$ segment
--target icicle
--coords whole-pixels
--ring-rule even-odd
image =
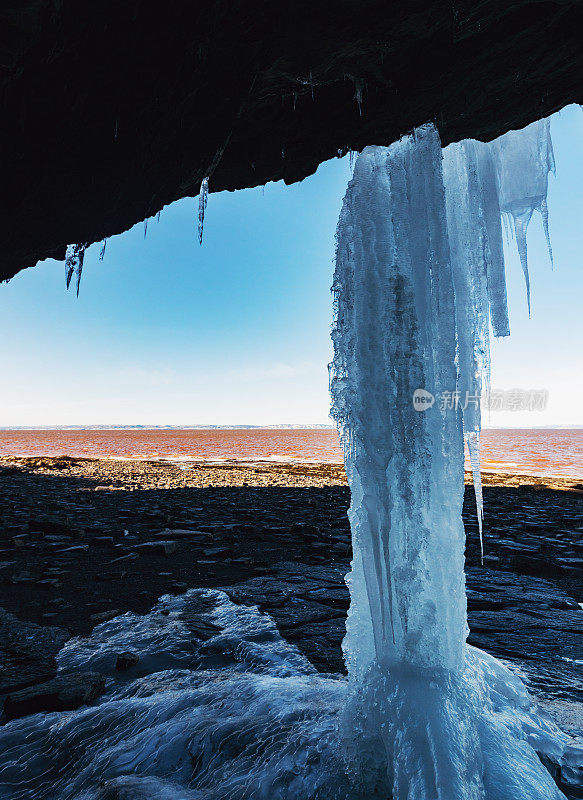
[[[198,225],[199,243],[202,244],[203,236],[204,218],[208,199],[209,183],[209,178],[205,177],[202,181],[201,184],[199,196]]]
[[[76,286],[77,297],[78,296],[81,277],[83,266],[84,256],[87,244],[74,244],[67,247],[65,259],[65,269],[66,287],[68,290],[74,271],[77,275]]]
[[[509,216],[507,213],[501,214],[501,218],[505,237],[506,244],[509,245],[511,241],[514,237],[514,233]]]
[[[80,285],[82,273],[84,258],[84,249],[79,255],[76,272],[76,296],[79,296]]]
[[[480,437],[478,431],[471,431],[465,435],[469,455],[472,474],[477,514],[479,533],[481,560],[482,566],[484,553],[483,542],[483,521],[484,517],[483,508],[483,496],[481,478]]]
[[[107,239],[106,237],[102,242],[102,245],[100,250],[99,259],[101,261],[103,261],[106,249]]]
[[[481,396],[484,388],[489,389],[490,357],[489,328],[490,302],[490,290],[495,294],[503,320],[504,309],[499,296],[500,288],[497,282],[504,279],[503,263],[499,265],[501,238],[500,216],[496,194],[488,183],[485,163],[480,171],[479,150],[471,140],[448,146],[443,153],[443,168],[451,262],[455,295],[458,378],[456,399],[461,403],[464,435],[472,459],[478,451],[477,476],[472,462],[481,548],[483,507],[479,468],[479,433],[481,425]]]
[[[148,221],[147,217],[144,221],[144,239],[146,239],[147,233]]]
[[[521,265],[523,271],[525,282],[529,318],[531,313],[530,288],[530,281],[528,268],[527,245],[526,234],[529,222],[532,215],[532,210],[527,210],[522,213],[516,213],[513,215],[515,236]]]
[[[526,236],[528,225],[535,209],[541,214],[552,264],[552,253],[548,225],[547,197],[549,173],[556,171],[550,131],[550,119],[543,119],[528,126],[522,130],[509,132],[487,145],[490,149],[496,170],[499,202],[501,212],[510,216],[513,221],[519,255],[525,279],[528,306],[530,315],[530,283],[528,265]]]
[[[458,380],[459,401],[462,405],[464,428],[465,433],[480,429],[480,400],[484,382],[488,382],[490,360],[489,347],[489,310],[487,268],[489,249],[488,229],[483,208],[483,192],[479,178],[476,151],[471,141],[448,146],[443,152],[443,170],[451,260],[455,293],[456,325],[459,375]]]
[[[544,232],[551,266],[551,269],[554,269],[554,262],[549,229],[549,218],[548,207],[546,197],[541,203],[540,207],[540,211],[542,219]]]
[[[496,182],[496,175],[489,146],[475,141],[473,145],[477,162],[477,173],[480,185],[481,195],[479,202],[483,224],[483,233],[484,237],[488,299],[490,308],[490,319],[494,336],[503,337],[510,335],[507,298],[503,241],[500,210]]]
[[[70,285],[71,279],[75,269],[76,257],[76,245],[68,245],[66,250],[65,263],[65,271],[66,289],[68,290]]]
[[[160,220],[161,211],[158,211],[156,216],[156,220],[158,224]]]

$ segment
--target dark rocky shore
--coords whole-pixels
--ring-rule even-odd
[[[348,597],[344,581],[351,555],[347,510],[349,494],[343,469],[339,466],[261,463],[243,465],[235,463],[180,465],[168,463],[61,458],[0,459],[0,648],[0,695],[8,696],[5,712],[12,717],[39,708],[68,708],[91,700],[100,690],[99,676],[89,674],[66,686],[56,682],[54,657],[68,636],[87,634],[98,623],[129,610],[145,614],[163,593],[181,593],[192,587],[224,588],[234,602],[257,604],[273,617],[282,635],[297,645],[321,671],[343,671],[341,648]],[[575,703],[583,700],[582,634],[583,520],[583,486],[576,481],[503,475],[485,476],[484,566],[480,562],[473,489],[467,485],[463,516],[468,534],[467,567],[470,642],[519,667],[541,702],[564,708],[564,725],[574,730],[582,724]],[[130,669],[138,654],[120,654],[119,669]]]

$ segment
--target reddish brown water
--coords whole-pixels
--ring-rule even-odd
[[[339,463],[342,459],[336,431],[328,429],[231,429],[111,430],[0,430],[0,455],[37,456],[69,455],[74,456],[147,459],[260,460],[288,460]],[[487,471],[498,471],[522,474],[583,478],[583,429],[485,429],[482,434],[482,468]]]

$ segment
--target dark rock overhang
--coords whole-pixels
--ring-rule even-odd
[[[210,176],[211,191],[249,187],[275,180],[298,181],[313,172],[322,161],[368,144],[388,144],[420,124],[434,120],[445,143],[468,137],[489,139],[551,113],[571,102],[583,102],[583,4],[569,0],[394,0],[166,0],[162,3],[128,0],[4,0],[0,8],[0,64],[2,112],[0,142],[0,169],[2,194],[0,280],[49,256],[63,259],[66,243],[92,242],[123,231],[178,198],[197,194],[203,177]]]

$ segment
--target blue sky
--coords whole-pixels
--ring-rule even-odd
[[[184,199],[163,210],[159,224],[150,219],[146,239],[142,224],[108,241],[104,262],[98,260],[99,244],[87,250],[80,296],[65,291],[63,264],[49,260],[19,274],[9,284],[0,286],[1,372],[0,425],[101,424],[304,424],[328,422],[327,363],[330,359],[331,285],[335,226],[350,171],[347,158],[324,163],[315,175],[296,185],[270,184],[263,189],[209,195],[202,248],[197,241],[197,199]],[[493,386],[497,388],[548,388],[549,404],[546,412],[496,414],[490,424],[519,425],[583,424],[583,360],[581,355],[583,276],[583,113],[574,105],[553,118],[552,129],[558,176],[550,179],[549,204],[556,271],[550,269],[540,222],[536,214],[529,229],[529,259],[531,264],[532,318],[528,319],[522,274],[513,243],[508,246],[508,278],[512,336],[493,346]]]

